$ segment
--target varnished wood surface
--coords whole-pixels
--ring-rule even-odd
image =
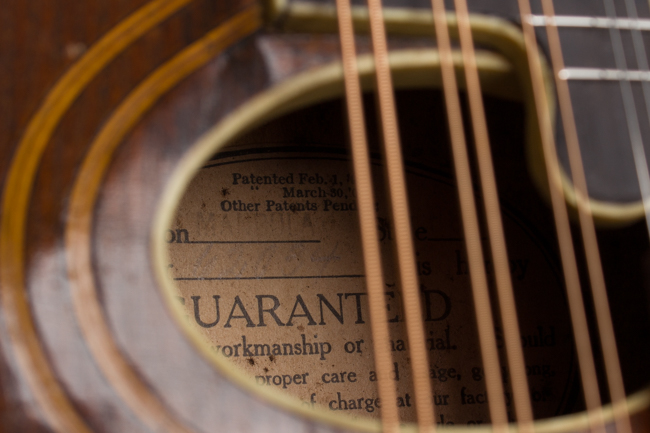
[[[38,163],[33,185],[23,185],[29,193],[25,217],[24,253],[13,272],[24,272],[24,280],[4,287],[3,311],[0,323],[0,431],[48,432],[245,431],[337,431],[335,427],[325,426],[278,409],[232,384],[199,355],[174,323],[163,302],[150,263],[150,227],[158,199],[177,162],[200,135],[253,96],[293,74],[335,59],[338,48],[331,38],[283,37],[248,28],[217,47],[209,45],[210,32],[229,23],[247,10],[254,15],[257,4],[252,0],[217,1],[213,0],[155,0],[162,5],[176,4],[168,13],[95,72],[84,70],[90,80],[68,104],[59,105],[62,117],[56,118],[42,155],[27,155]],[[0,177],[4,190],[19,144],[56,85],[104,36],[150,2],[143,0],[80,1],[10,0],[0,6]],[[90,199],[81,213],[90,249],[77,251],[86,262],[80,267],[74,267],[77,224],[68,207],[77,202],[72,193]],[[168,81],[154,82],[152,74],[184,64],[182,54],[194,49],[211,54]],[[98,176],[96,185],[79,178],[103,136],[113,148],[100,150],[105,166],[87,168],[89,174]],[[35,347],[24,338],[24,328],[7,317],[16,315],[34,326]],[[52,398],[47,383],[60,386],[60,397]],[[111,334],[113,341],[87,341]],[[3,207],[3,219],[17,210]],[[27,309],[13,311],[7,300]],[[45,365],[52,376],[43,380],[46,372],[37,366]],[[54,116],[54,110],[45,110],[44,117]],[[30,365],[39,352],[43,359]]]
[[[93,363],[88,361],[85,347],[72,320],[66,323],[73,329],[64,329],[48,320],[48,310],[57,318],[71,319],[68,302],[60,297],[68,288],[61,274],[58,280],[51,275],[53,260],[61,251],[61,229],[67,201],[66,197],[75,169],[93,136],[117,103],[148,74],[187,45],[246,6],[235,2],[217,5],[213,2],[195,2],[175,13],[128,49],[93,81],[75,102],[58,127],[43,160],[35,186],[27,231],[28,235],[26,258],[27,282],[35,291],[30,296],[48,301],[31,303],[33,316],[38,317],[37,330],[44,342],[50,335],[55,337],[46,352],[77,409],[94,429],[116,431],[137,431],[142,428],[96,372]],[[13,93],[11,98],[2,98],[2,118],[8,133],[2,135],[4,177],[9,166],[10,158],[29,120],[54,84],[84,51],[137,8],[138,4],[113,4],[108,15],[102,7],[85,8],[78,4],[24,3],[15,2],[2,10],[3,27],[2,50],[2,84]],[[7,364],[3,393],[7,410],[2,410],[2,418],[9,432],[19,428],[23,431],[31,425],[48,430],[52,420],[46,420],[21,372],[20,362],[12,356],[6,331],[2,338]],[[57,365],[57,352],[65,355]]]
[[[18,255],[5,254],[2,340],[4,359],[2,426],[5,431],[270,431],[312,431],[313,423],[278,410],[237,388],[205,362],[176,327],[163,304],[149,262],[149,228],[160,190],[181,154],[215,122],[272,82],[257,40],[237,41],[260,26],[257,5],[233,2],[216,7],[214,2],[157,1],[176,4],[179,10],[148,31],[144,30],[117,58],[94,71],[92,62],[80,68],[81,77],[91,77],[78,96],[74,93],[79,83],[69,79],[69,71],[77,71],[70,61],[51,73],[50,80],[29,108],[24,108],[25,120],[4,145],[6,155],[23,155],[4,165],[6,210],[4,239],[5,251],[16,249]],[[100,181],[97,227],[91,229],[90,251],[81,250],[92,269],[68,269],[64,240],[65,225],[72,221],[70,192],[85,159],[92,160],[92,148],[103,136],[114,137],[111,143],[124,149],[113,163],[111,151],[98,149],[101,158],[113,167],[104,182],[91,163],[89,173]],[[124,144],[123,134],[143,120],[147,138],[136,130]],[[26,80],[17,70],[2,77],[10,84]],[[50,131],[32,126],[39,115],[55,127]],[[25,209],[13,210],[14,195],[28,198]],[[170,95],[163,95],[195,69],[199,71]],[[103,44],[106,32],[83,44],[95,55],[90,47],[99,40]],[[44,47],[38,55],[55,56],[58,47]],[[82,180],[77,194],[83,196],[91,185]],[[111,200],[125,200],[127,208],[111,207]],[[108,210],[108,230],[103,229],[102,210]],[[140,117],[158,102],[150,119]],[[165,78],[164,70],[186,69]],[[87,341],[113,334],[116,340]],[[92,217],[92,207],[81,212],[82,218]],[[12,33],[5,41],[14,43],[21,39]],[[15,97],[10,108],[21,106],[20,97]],[[36,138],[25,134],[31,124]],[[23,114],[18,108],[5,118]],[[19,215],[18,233],[11,232]],[[74,283],[81,278],[81,296]],[[107,264],[101,260],[102,253],[111,257]],[[94,15],[85,12],[78,14],[90,20]],[[192,61],[192,51],[204,60]],[[42,109],[38,104],[50,104],[53,108]],[[17,235],[17,244],[6,241]],[[100,303],[91,308],[95,295]]]

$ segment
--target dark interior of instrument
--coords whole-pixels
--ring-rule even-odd
[[[646,387],[650,381],[650,320],[648,296],[650,285],[650,251],[647,232],[642,221],[630,226],[619,228],[599,228],[598,235],[627,393],[631,394]],[[526,159],[524,108],[520,103],[486,97],[485,103],[500,198],[504,210],[526,221],[552,262],[552,266],[561,278],[561,270],[554,230],[553,217],[547,201],[540,194],[529,177]],[[344,100],[336,99],[290,113],[256,128],[240,138],[218,156],[222,157],[240,147],[262,149],[266,152],[296,149],[323,149],[340,154],[347,154],[347,133]],[[397,102],[404,157],[408,168],[427,166],[452,179],[453,171],[442,93],[436,90],[418,90],[397,91]],[[368,134],[374,162],[380,160],[380,138],[373,95],[366,95],[364,99]],[[561,411],[565,413],[576,412],[584,408],[577,371],[577,362],[572,363],[573,372],[571,382],[567,386]],[[588,311],[593,310],[583,255],[579,253],[578,260],[581,272],[582,285]],[[609,401],[601,357],[596,355],[603,401]],[[592,341],[595,354],[600,350],[594,317],[590,314]],[[473,176],[480,209],[480,189],[475,161],[473,161]],[[574,221],[573,228],[576,251],[582,250],[579,230]],[[518,304],[520,320],[525,320],[527,310],[536,306]],[[418,200],[418,185],[410,185],[411,200]],[[469,122],[465,106],[465,122],[468,140],[471,144],[471,133],[466,126]],[[489,253],[487,238],[483,246],[487,257]],[[475,154],[470,144],[470,156]]]

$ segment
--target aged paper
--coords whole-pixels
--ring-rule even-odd
[[[178,301],[184,305],[188,321],[200,331],[213,351],[247,372],[258,387],[271,387],[298,397],[307,409],[319,405],[330,411],[356,416],[378,417],[382,404],[398,404],[403,421],[414,421],[415,415],[408,348],[400,289],[392,264],[393,234],[385,195],[377,195],[378,229],[386,262],[386,307],[390,320],[393,374],[398,393],[397,402],[383,402],[378,398],[356,213],[355,187],[347,156],[329,151],[288,152],[251,149],[213,159],[197,175],[179,206],[176,221],[166,234],[170,253],[169,274],[178,288]],[[488,405],[476,329],[454,180],[430,168],[408,168],[412,218],[429,358],[437,422],[444,424],[481,424],[489,422]],[[536,417],[552,416],[563,410],[573,381],[573,348],[561,280],[555,261],[530,226],[505,207],[504,214],[511,272],[518,304],[527,371]],[[507,367],[503,367],[509,416],[515,416]],[[382,166],[374,164],[375,183],[382,189]],[[499,346],[503,344],[503,331],[496,325]]]

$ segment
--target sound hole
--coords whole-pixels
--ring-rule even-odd
[[[403,421],[415,421],[409,354],[399,285],[393,264],[393,230],[386,199],[372,97],[366,98],[368,128],[372,150],[378,214],[377,226],[385,259],[386,301],[390,324],[397,402],[383,402],[378,400],[355,200],[355,187],[350,165],[342,100],[330,101],[285,116],[253,130],[205,163],[181,200],[174,223],[166,233],[170,257],[169,276],[174,279],[187,319],[215,356],[225,358],[248,374],[257,387],[281,391],[296,397],[307,411],[315,408],[355,417],[378,417],[383,404],[398,404]],[[405,91],[397,93],[422,299],[437,422],[444,424],[489,424],[488,402],[478,342],[467,264],[441,96],[435,91]],[[488,98],[486,104],[491,132],[513,283],[516,295],[529,383],[536,419],[582,409],[572,336],[550,213],[528,179],[524,154],[523,108],[518,103]],[[626,288],[625,301],[613,301],[614,308],[639,319],[635,329],[618,324],[619,335],[640,337],[648,330],[647,301],[630,305],[630,299],[645,300],[643,266],[625,272],[621,258],[607,268],[609,276]],[[647,259],[647,245],[633,228],[601,236],[606,256],[621,257],[613,252],[623,233],[635,241],[625,249]],[[647,383],[648,375],[640,359],[647,360],[648,344],[638,351],[621,348],[629,382]],[[503,373],[509,414],[514,421],[514,408],[503,348]],[[489,251],[485,248],[488,275],[494,284]],[[503,344],[500,324],[496,324],[499,345]]]

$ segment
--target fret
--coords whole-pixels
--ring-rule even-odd
[[[640,30],[645,31],[650,30],[650,19],[616,18],[589,16],[566,16],[558,15],[554,16],[534,15],[529,15],[527,20],[532,26],[541,27],[548,25],[560,27],[589,28],[595,28],[608,29],[612,28],[626,30]]]
[[[650,81],[650,71],[595,68],[570,67],[559,70],[558,77],[563,80],[587,80],[610,81]]]

